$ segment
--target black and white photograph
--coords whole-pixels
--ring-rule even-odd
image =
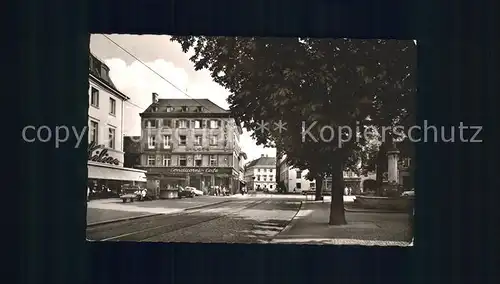
[[[425,124],[425,128],[415,127],[416,101],[417,41],[413,40],[187,36],[92,34],[90,38],[88,79],[89,87],[88,128],[84,130],[88,136],[87,240],[91,242],[103,241],[213,243],[408,246],[413,245],[415,147],[417,142],[452,141],[459,134]]]

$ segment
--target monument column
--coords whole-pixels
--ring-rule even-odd
[[[399,151],[397,148],[393,147],[394,148],[388,151],[387,150],[388,162],[388,181],[391,185],[391,183],[399,184],[398,162],[399,156]]]

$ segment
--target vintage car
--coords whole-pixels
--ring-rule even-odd
[[[189,190],[193,192],[195,196],[200,196],[204,195],[204,192],[203,191],[198,189],[194,187],[193,187],[188,186],[184,189]]]
[[[147,191],[147,189],[139,186],[137,185],[123,185],[122,188],[120,198],[124,203],[129,202],[133,202],[136,200],[142,201],[146,199]]]
[[[184,187],[179,187],[178,190],[178,198],[184,198],[182,197],[192,198],[196,195],[195,194],[191,189],[190,191],[189,187],[183,188]]]

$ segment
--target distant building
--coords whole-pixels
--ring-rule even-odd
[[[147,171],[148,180],[159,182],[161,188],[170,188],[178,185],[196,187],[206,192],[214,186],[224,187],[235,193],[239,191],[241,184],[242,160],[245,156],[240,147],[240,137],[242,130],[238,122],[231,116],[229,111],[223,109],[207,99],[158,99],[158,95],[153,93],[151,105],[140,115],[142,132],[140,166]]]
[[[309,171],[307,170],[300,170],[291,166],[288,162],[286,155],[283,155],[279,162],[279,182],[283,182],[286,188],[286,192],[293,193],[299,193],[303,191],[316,190],[316,180],[308,180],[306,177]],[[358,193],[361,189],[361,178],[362,177],[351,171],[344,171],[343,176],[346,187],[351,187],[353,193]],[[331,176],[326,176],[323,181],[322,190],[330,191],[332,187],[332,181]]]
[[[98,192],[104,190],[105,187],[117,194],[124,183],[146,183],[145,171],[126,167],[124,163],[123,140],[123,114],[124,102],[130,98],[118,90],[109,77],[109,68],[101,61],[91,54],[89,54],[89,84],[88,137],[89,141],[88,154],[88,185],[92,191]]]
[[[303,191],[314,190],[316,186],[314,181],[307,180],[306,177],[308,173],[308,170],[301,170],[294,168],[287,163],[286,155],[282,155],[278,164],[280,182],[284,184],[285,188],[285,192],[294,193],[299,193]]]
[[[249,190],[264,190],[266,189],[272,191],[276,190],[277,183],[276,176],[276,157],[268,157],[268,155],[262,154],[260,158],[254,160],[248,163],[245,167],[244,179],[246,183]]]

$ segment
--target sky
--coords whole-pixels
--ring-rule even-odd
[[[195,71],[193,65],[189,60],[190,54],[183,53],[179,44],[170,41],[169,36],[163,35],[106,35],[120,46],[115,45],[103,35],[93,33],[90,40],[90,51],[109,66],[111,79],[119,90],[131,98],[125,103],[124,122],[124,134],[128,136],[139,136],[141,127],[139,113],[143,112],[152,102],[152,93],[157,92],[160,98],[191,98],[198,99],[205,98],[210,100],[225,109],[230,108],[226,100],[229,95],[228,91],[217,83],[213,82],[207,70]],[[247,154],[247,161],[259,158],[263,153],[271,157],[276,157],[276,149],[257,146],[255,141],[250,136],[250,132],[244,130],[240,142],[242,150]],[[179,89],[177,89],[165,80],[169,81]],[[143,65],[140,61],[144,62],[149,68]]]

